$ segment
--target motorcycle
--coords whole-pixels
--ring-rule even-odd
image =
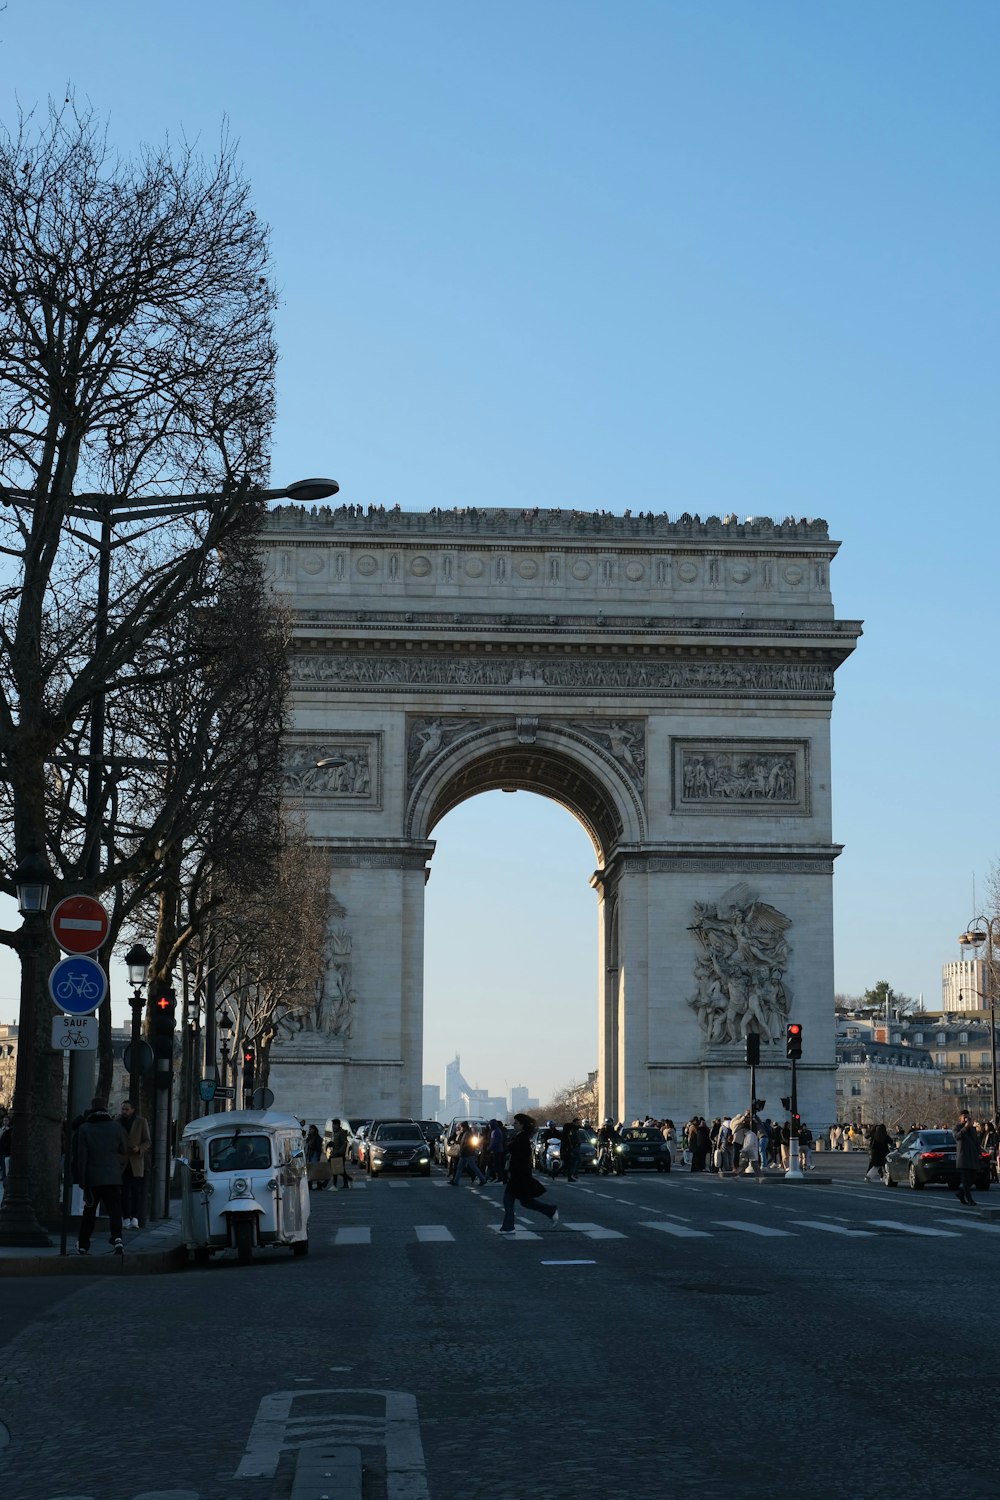
[[[608,1141],[600,1143],[597,1166],[598,1175],[614,1175],[621,1176],[625,1175],[627,1168],[623,1145],[619,1142]]]

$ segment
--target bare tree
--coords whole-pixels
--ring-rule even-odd
[[[108,845],[107,831],[121,784],[114,756],[128,758],[126,705],[141,693],[151,705],[182,681],[191,656],[162,649],[180,633],[198,634],[202,612],[217,608],[232,553],[246,547],[258,525],[273,406],[274,347],[266,229],[258,222],[227,138],[208,162],[189,145],[144,150],[133,163],[113,155],[96,119],[70,101],[41,120],[23,116],[15,132],[0,135],[0,552],[8,559],[0,587],[0,865],[8,893],[14,863],[29,851],[46,849],[57,877],[55,897],[69,890],[115,891],[176,849],[155,819],[125,847]],[[36,1054],[31,1191],[43,1212],[54,1208],[62,1062],[43,1046],[44,1007],[37,1005],[35,1035],[21,1038]],[[184,753],[177,754],[172,806],[184,801]],[[18,932],[0,932],[0,941],[18,947]],[[103,722],[116,722],[105,750]],[[158,968],[172,945],[158,944]]]

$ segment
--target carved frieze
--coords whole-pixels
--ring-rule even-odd
[[[295,654],[291,659],[291,675],[295,688],[357,686],[376,689],[463,687],[489,691],[513,688],[622,690],[687,695],[727,693],[734,694],[830,695],[833,690],[833,668],[826,663],[800,660],[788,662],[738,658],[710,661],[596,657],[570,661],[530,657],[417,656],[408,654],[318,653]]]
[[[377,809],[381,804],[381,734],[362,736],[327,735],[287,740],[284,747],[283,786],[285,797],[312,800],[320,799],[334,805],[366,805]]]
[[[753,1032],[768,1041],[776,1041],[784,1030],[790,1007],[790,995],[784,979],[791,951],[786,936],[792,920],[754,894],[743,881],[729,888],[716,902],[695,902],[694,919],[688,928],[694,935],[699,949],[694,968],[695,991],[688,1002],[697,1013],[705,1047],[744,1041]]]
[[[673,739],[673,808],[678,811],[717,814],[724,811],[807,814],[809,810],[808,742],[752,739],[715,738],[694,740]]]

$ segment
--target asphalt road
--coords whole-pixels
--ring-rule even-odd
[[[991,1358],[998,1334],[995,1290],[1000,1228],[938,1189],[915,1193],[862,1183],[863,1160],[854,1156],[831,1186],[756,1185],[676,1172],[551,1186],[562,1220],[551,1232],[527,1213],[514,1239],[499,1238],[499,1189],[450,1188],[441,1177],[384,1182],[314,1195],[310,1257],[268,1254],[245,1269],[228,1260],[168,1276],[0,1283],[0,1416],[10,1440],[0,1451],[0,1496],[15,1500],[286,1500],[303,1443],[320,1453],[359,1446],[364,1460],[364,1500],[567,1500],[614,1495],[615,1500],[767,1500],[786,1494],[800,1500],[997,1500],[1000,1481],[992,1456],[997,1400]]]

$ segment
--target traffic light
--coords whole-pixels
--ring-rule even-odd
[[[254,1089],[255,1056],[252,1044],[244,1043],[242,1050],[243,1074],[243,1089],[245,1095],[251,1095]]]
[[[155,997],[152,1003],[151,1040],[154,1056],[159,1059],[172,1059],[174,1050],[174,1035],[176,1016],[176,999],[170,990],[161,990]]]
[[[751,1032],[746,1035],[746,1066],[757,1066],[760,1062],[760,1037],[758,1033]]]
[[[786,1057],[790,1059],[800,1059],[802,1055],[802,1044],[803,1028],[800,1023],[788,1023],[786,1029]]]

